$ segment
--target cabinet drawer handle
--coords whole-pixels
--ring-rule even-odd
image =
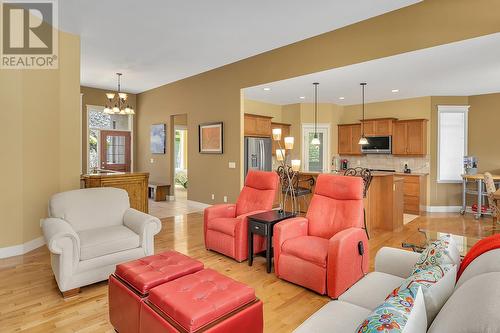
[[[253,227],[256,229],[259,229],[259,227],[257,226]]]

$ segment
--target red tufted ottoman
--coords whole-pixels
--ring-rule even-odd
[[[210,269],[203,270],[180,278],[152,289],[147,300],[141,304],[140,333],[178,332],[189,333],[195,332],[223,333],[263,333],[263,311],[262,302],[256,298],[254,290],[244,284],[235,281]]]
[[[109,279],[109,312],[110,320],[115,329],[120,333],[137,333],[139,330],[139,323],[140,305],[151,289],[166,282],[174,280],[182,276],[196,272],[203,269],[203,264],[197,260],[191,258],[175,251],[167,251],[159,254],[146,257],[116,266],[115,274],[111,275]]]

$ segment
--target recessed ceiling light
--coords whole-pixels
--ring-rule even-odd
[[[399,91],[399,89],[392,89],[392,91],[391,89],[392,93],[398,93]]]
[[[262,89],[265,91],[270,91],[271,89],[272,88],[266,87]]]
[[[339,97],[339,100],[345,100],[345,97]]]
[[[305,99],[307,97],[303,96],[298,97],[301,99]]]

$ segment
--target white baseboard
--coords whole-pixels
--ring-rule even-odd
[[[460,211],[462,207],[460,206],[426,206],[425,209],[426,212],[441,213],[455,213],[460,212]]]
[[[188,200],[188,202],[194,204],[199,205],[200,208],[207,208],[211,206],[212,205],[204,203],[191,200]]]
[[[33,250],[42,246],[45,244],[44,238],[43,237],[39,237],[37,238],[32,240],[25,243],[8,247],[0,248],[0,259],[7,258],[15,256],[22,255]]]
[[[175,201],[175,196],[171,195],[173,196],[167,195],[167,200],[170,201]]]

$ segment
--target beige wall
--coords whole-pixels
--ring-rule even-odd
[[[0,164],[0,172],[4,175],[0,195],[1,226],[0,241],[0,248],[21,244],[41,236],[40,219],[47,216],[47,203],[51,194],[79,187],[80,161],[80,96],[79,91],[80,69],[80,39],[72,34],[59,33],[59,70],[0,70],[0,122],[2,129],[0,136],[2,143],[1,153],[4,158]]]
[[[274,104],[258,101],[246,99],[243,102],[244,113],[248,113],[251,114],[268,116],[273,117],[272,122],[282,122],[282,106]]]
[[[113,92],[115,91],[82,86],[81,85],[80,90],[82,97],[82,168],[83,174],[87,172],[88,159],[87,142],[87,105],[96,106],[106,106],[107,100],[105,94],[108,92]],[[137,141],[134,134],[132,137],[132,163],[135,168],[136,163]],[[127,93],[128,95],[128,104],[135,110],[136,114],[138,113],[136,99],[136,94]],[[137,116],[133,116],[133,132],[135,132]]]
[[[198,135],[189,135],[190,185],[189,199],[211,203],[210,194],[215,193],[217,203],[226,194],[231,202],[237,198],[241,184],[242,141],[241,136],[241,89],[247,87],[370,60],[475,37],[500,31],[500,2],[493,0],[427,0],[417,4],[284,47],[139,94],[138,105],[140,112],[138,116],[138,153],[137,164],[140,171],[150,171],[152,178],[167,178],[170,172],[166,156],[152,165],[149,161],[150,157],[148,149],[148,126],[155,122],[166,122],[172,114],[188,113],[188,131],[195,134],[199,123],[213,121],[223,121],[225,125],[225,153],[221,155],[198,154]],[[228,169],[229,160],[239,163],[236,169]]]
[[[479,158],[479,172],[484,172],[488,171],[494,174],[500,174],[500,93],[494,94],[488,94],[484,95],[470,96],[468,100],[470,105],[469,114],[468,132],[469,136],[468,145],[468,153]]]

